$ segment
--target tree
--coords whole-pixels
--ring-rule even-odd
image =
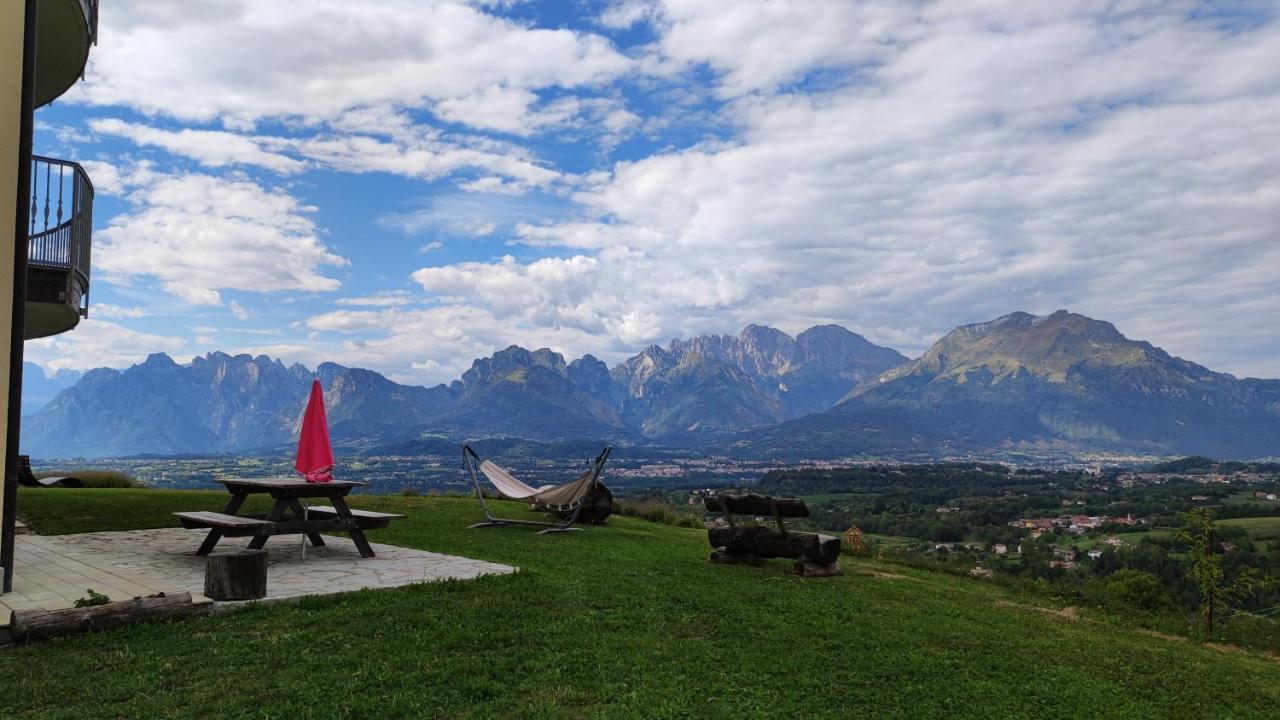
[[[1140,570],[1122,569],[1102,580],[1092,581],[1088,587],[1089,592],[1109,607],[1116,610],[1138,610],[1150,613],[1162,613],[1174,609],[1174,602],[1169,592],[1154,575]]]
[[[1259,588],[1259,581],[1255,571],[1250,567],[1229,582],[1225,578],[1221,556],[1215,553],[1215,525],[1212,515],[1207,508],[1196,508],[1186,513],[1188,527],[1178,533],[1177,538],[1190,546],[1188,575],[1197,585],[1201,599],[1200,614],[1202,629],[1207,636],[1213,632],[1215,613],[1219,610],[1225,611],[1232,605],[1254,594]]]

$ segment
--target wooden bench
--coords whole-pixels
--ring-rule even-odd
[[[184,529],[215,528],[220,530],[221,534],[232,537],[268,534],[275,529],[276,523],[262,519],[208,511],[189,511],[172,513],[178,517]]]
[[[376,529],[386,527],[392,520],[405,518],[403,514],[386,513],[354,509],[350,509],[351,516],[356,520],[359,529]],[[338,518],[337,509],[331,506],[315,506],[306,509],[308,516],[317,519]]]
[[[840,575],[838,560],[841,547],[839,538],[815,533],[788,531],[782,519],[809,517],[809,510],[802,499],[769,497],[755,494],[710,496],[704,497],[704,506],[710,512],[723,512],[728,527],[708,529],[708,541],[714,549],[710,557],[711,562],[759,564],[761,558],[785,557],[798,560],[793,567],[794,572],[803,576]],[[777,526],[772,528],[765,525],[737,525],[734,520],[734,514],[770,517]]]

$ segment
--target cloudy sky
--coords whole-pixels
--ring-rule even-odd
[[[1280,377],[1280,18],[1275,3],[975,0],[961,2],[700,0],[505,0],[114,0],[103,4],[100,36],[83,83],[38,116],[37,153],[82,161],[97,187],[91,318],[69,334],[28,344],[28,357],[49,369],[127,365],[159,350],[181,359],[213,350],[261,353],[311,365],[325,359],[377,369],[405,382],[449,381],[476,357],[513,343],[616,361],[649,343],[763,322],[790,332],[832,321],[914,356],[952,326],[1022,310],[1044,314],[1063,307],[1113,322],[1124,332],[1211,367],[1241,375]]]

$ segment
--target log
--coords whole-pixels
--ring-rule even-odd
[[[758,566],[763,564],[764,560],[757,556],[749,554],[734,553],[723,550],[713,550],[709,557],[709,561],[713,563],[724,564],[742,564]]]
[[[11,614],[10,625],[11,636],[14,641],[39,640],[70,633],[104,630],[147,620],[170,620],[203,612],[207,607],[193,605],[188,591],[169,594],[161,593],[156,595],[86,607],[55,610],[36,609],[15,611]]]
[[[213,552],[209,555],[205,575],[204,594],[211,599],[220,601],[261,599],[266,595],[268,551],[260,549]]]
[[[826,563],[816,563],[803,559],[795,562],[793,566],[793,572],[802,577],[821,577],[838,576],[842,574],[840,566],[838,562]]]
[[[707,496],[703,498],[704,505],[707,511],[771,517],[773,513],[771,502],[775,503],[780,517],[809,517],[809,511],[804,501],[797,498],[773,498],[757,494],[745,494],[743,495],[729,495]]]
[[[835,537],[804,532],[791,532],[783,533],[776,529],[765,526],[740,526],[731,528],[711,528],[708,532],[709,543],[714,548],[722,548],[730,553],[749,554],[767,558],[805,558],[818,563],[827,564],[837,561],[840,553],[840,540]]]

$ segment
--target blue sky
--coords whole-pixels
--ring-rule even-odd
[[[69,334],[28,344],[28,357],[49,370],[128,365],[157,350],[182,359],[213,350],[260,353],[313,365],[324,360],[374,368],[404,382],[448,382],[479,356],[513,343],[617,361],[651,342],[765,322],[791,332],[834,321],[912,355],[952,327],[1015,311],[1048,312],[1064,307],[1116,323],[1121,330],[1215,369],[1246,375],[1280,377],[1280,289],[1280,72],[1280,24],[1270,3],[780,2],[543,2],[210,0],[194,3],[119,0],[107,3],[84,83],[37,116],[36,152],[84,162],[97,188],[91,318]]]

